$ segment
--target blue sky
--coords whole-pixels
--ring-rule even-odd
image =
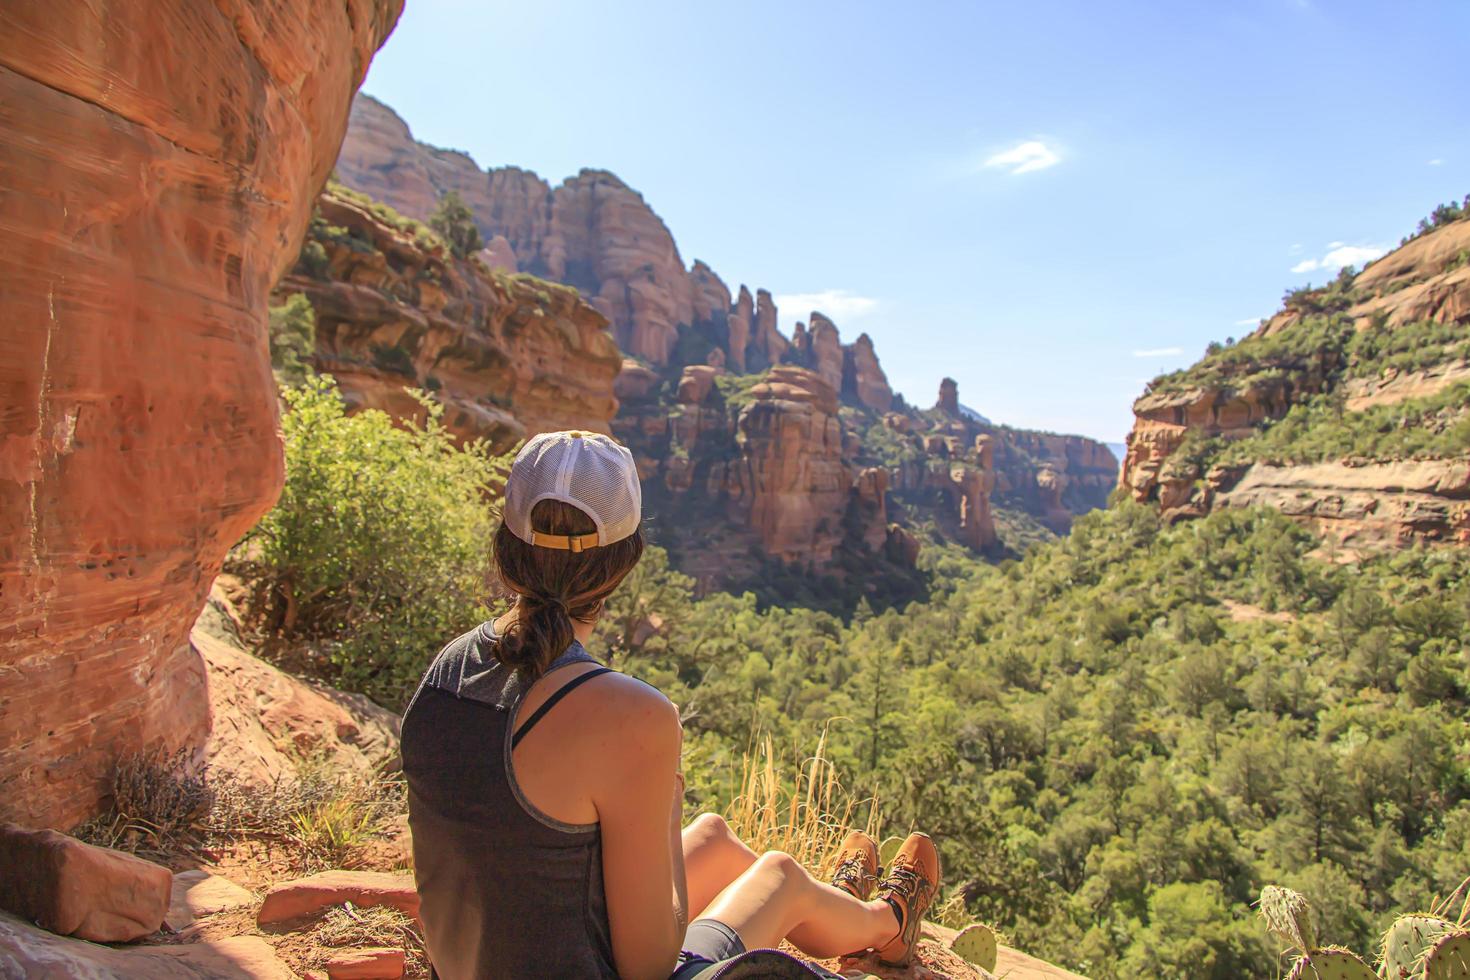
[[[1131,422],[1130,404],[1150,376],[1194,361],[1210,340],[1242,335],[1275,309],[1285,288],[1332,278],[1336,265],[1396,244],[1435,204],[1470,193],[1470,71],[1460,52],[1470,32],[1470,3],[1297,1],[972,3],[666,2],[410,0],[397,29],[375,60],[363,89],[395,107],[422,141],[469,151],[482,166],[523,165],[556,182],[585,166],[609,168],[642,193],[673,231],[686,263],[702,257],[734,288],[743,281],[781,296],[783,329],[817,306],[834,318],[846,341],[868,331],[893,386],[922,407],[933,403],[941,376],[957,378],[962,401],[998,421],[1121,441]]]

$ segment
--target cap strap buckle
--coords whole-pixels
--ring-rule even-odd
[[[589,548],[599,547],[599,536],[597,532],[593,532],[581,535],[556,535],[537,532],[532,530],[530,543],[534,546],[580,553]]]

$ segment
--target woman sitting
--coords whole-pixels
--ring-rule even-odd
[[[816,881],[788,854],[754,852],[716,815],[706,814],[682,829],[681,722],[676,708],[653,687],[597,664],[586,648],[604,603],[642,556],[641,490],[631,453],[604,435],[573,431],[537,435],[518,454],[506,485],[503,523],[495,535],[494,556],[501,582],[516,598],[510,611],[456,639],[434,660],[403,719],[402,754],[408,785],[415,869],[428,950],[437,976],[450,980],[486,978],[713,978],[752,949],[775,947],[784,939],[815,959],[875,949],[881,962],[901,966],[913,956],[921,919],[939,886],[939,858],[928,836],[910,836],[880,883],[876,846],[865,834],[848,836],[832,883]]]

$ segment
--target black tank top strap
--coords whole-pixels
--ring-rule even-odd
[[[580,685],[602,674],[614,672],[610,667],[600,667],[579,675],[554,692],[514,733],[511,744],[512,751],[530,731],[559,701]]]

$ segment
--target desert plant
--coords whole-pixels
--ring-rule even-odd
[[[965,928],[956,936],[951,945],[952,950],[968,962],[988,972],[993,972],[996,967],[998,952],[998,944],[995,932],[986,925],[977,923]]]
[[[371,409],[349,416],[329,375],[283,392],[288,409],[282,420],[287,478],[278,504],[249,535],[238,553],[247,570],[273,597],[267,624],[287,648],[309,651],[297,664],[344,688],[360,691],[395,708],[406,699],[431,655],[449,638],[486,617],[481,598],[485,593],[495,509],[486,493],[506,465],[479,442],[458,446],[441,422],[442,407],[424,395],[425,421],[397,424],[385,413]]]
[[[312,372],[310,364],[316,348],[316,324],[314,307],[304,293],[296,293],[288,296],[283,304],[269,307],[269,341],[272,369],[279,384],[297,387],[303,385]]]
[[[467,258],[482,247],[482,240],[472,212],[457,192],[450,190],[443,195],[429,220],[429,226],[448,243],[451,253],[461,259]]]
[[[879,820],[877,806],[868,806],[865,824],[858,826],[857,814],[869,801],[857,800],[839,782],[835,765],[826,757],[827,737],[824,730],[812,755],[795,768],[794,778],[787,780],[788,769],[778,761],[773,740],[768,736],[760,740],[758,748],[744,756],[740,789],[727,811],[728,822],[737,835],[756,851],[784,850],[816,875],[825,876],[834,869],[837,853],[845,836],[855,828],[874,834]]]

